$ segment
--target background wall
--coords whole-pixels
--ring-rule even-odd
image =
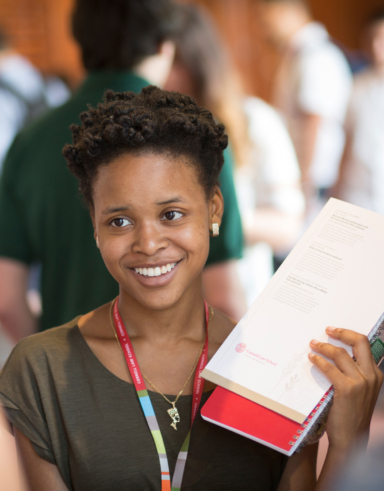
[[[77,46],[71,38],[69,22],[73,0],[0,0],[0,23],[12,36],[16,48],[28,57],[44,72],[58,74],[64,77],[75,87],[84,75]],[[211,12],[219,27],[234,59],[242,74],[247,91],[268,99],[270,92],[270,81],[278,61],[278,54],[272,51],[261,39],[254,9],[257,0],[183,0],[202,4]],[[373,8],[379,5],[384,6],[383,0],[309,0],[316,19],[325,23],[332,36],[349,48],[356,49],[359,45],[359,35],[363,21]]]
[[[18,51],[26,56],[41,70],[45,73],[56,74],[62,76],[72,85],[77,85],[84,75],[79,51],[76,44],[71,36],[70,21],[70,16],[74,0],[0,0],[0,26],[9,36],[11,42]]]

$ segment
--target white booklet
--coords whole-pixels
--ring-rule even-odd
[[[384,216],[332,198],[328,202],[317,218],[295,247],[269,283],[203,371],[204,378],[277,412],[299,423],[303,422],[331,386],[327,378],[308,361],[309,342],[313,339],[345,347],[352,356],[352,350],[343,344],[328,337],[324,331],[327,326],[348,328],[372,337],[384,311]]]

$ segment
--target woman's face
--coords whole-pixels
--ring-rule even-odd
[[[109,164],[100,168],[93,186],[93,199],[94,207],[93,218],[95,233],[98,237],[101,254],[110,273],[128,295],[147,308],[161,310],[172,306],[187,292],[193,295],[201,290],[201,274],[209,252],[209,230],[214,222],[220,224],[223,210],[223,201],[219,189],[208,201],[204,189],[198,181],[196,168],[192,165],[186,165],[187,159],[182,157],[173,158],[160,154],[137,155],[126,153],[117,158]]]

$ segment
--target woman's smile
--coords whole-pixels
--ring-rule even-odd
[[[178,261],[174,261],[176,262],[169,262],[163,265],[157,264],[159,265],[145,265],[141,267],[130,268],[135,270],[135,272],[145,276],[153,277],[154,276],[160,276],[166,274],[169,272],[174,268]]]
[[[180,264],[183,260],[180,260],[176,262],[163,262],[152,265],[144,265],[141,267],[129,268],[130,272],[132,272],[137,281],[138,281],[143,285],[149,287],[156,287],[168,285],[172,280],[177,273]]]

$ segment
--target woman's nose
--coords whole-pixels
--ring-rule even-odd
[[[144,223],[136,228],[136,234],[133,246],[133,252],[138,253],[144,254],[148,256],[152,256],[158,252],[159,250],[164,249],[168,246],[168,240],[165,238],[160,225],[153,223]]]

